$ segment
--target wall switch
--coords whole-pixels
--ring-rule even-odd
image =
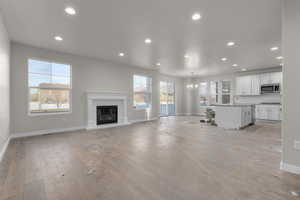
[[[294,148],[298,150],[300,150],[300,141],[294,141]]]

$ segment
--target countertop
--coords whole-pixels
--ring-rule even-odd
[[[213,104],[212,106],[227,107],[242,107],[255,106],[255,104]]]

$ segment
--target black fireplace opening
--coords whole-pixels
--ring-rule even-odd
[[[118,106],[114,106],[115,105],[111,106],[97,106],[97,125],[105,124],[116,123],[118,122]]]

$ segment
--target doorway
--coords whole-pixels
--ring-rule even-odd
[[[175,86],[174,82],[168,81],[160,81],[160,116],[163,117],[170,116],[174,116],[175,114]]]

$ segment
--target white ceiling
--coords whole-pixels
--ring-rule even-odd
[[[249,70],[279,66],[280,62],[274,58],[280,54],[280,50],[276,52],[269,51],[272,46],[280,46],[281,38],[281,7],[280,0],[21,0],[0,0],[0,6],[6,22],[11,40],[40,47],[81,55],[114,61],[147,68],[157,68],[156,63],[161,62],[160,71],[165,74],[181,76],[187,76],[193,71],[197,76],[214,75],[233,72],[245,67]],[[70,5],[75,7],[78,14],[74,16],[69,16],[64,12],[64,8]],[[198,22],[192,21],[191,17],[194,12],[199,12],[202,17]],[[61,42],[57,42],[52,38],[57,35],[61,35],[65,39]],[[226,47],[227,41],[234,41],[237,45],[233,47]],[[143,41],[148,37],[152,39],[152,45],[146,45]],[[126,57],[118,57],[119,52],[124,52]],[[229,60],[225,63],[221,61],[222,56]],[[231,66],[235,63],[239,64],[238,69]],[[190,55],[189,59],[184,58],[185,53]]]

